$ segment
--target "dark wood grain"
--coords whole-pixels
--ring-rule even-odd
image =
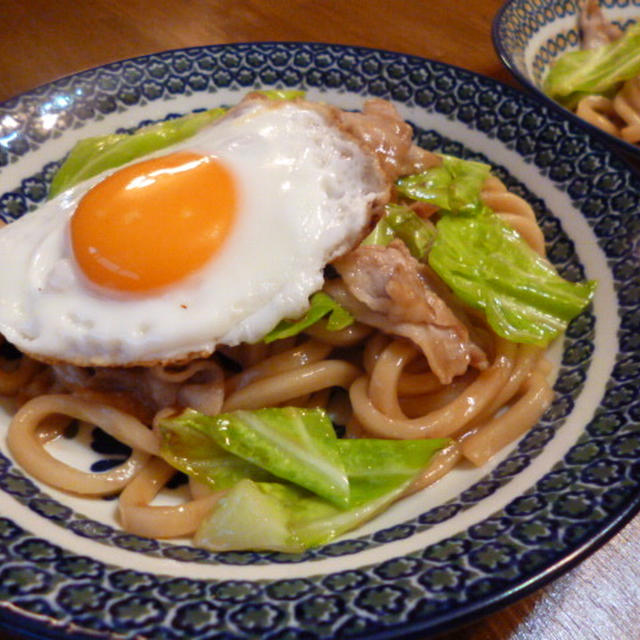
[[[319,41],[381,48],[418,55],[457,65],[516,85],[495,55],[490,36],[491,21],[500,4],[500,0],[365,0],[257,0],[230,2],[219,0],[87,0],[83,2],[47,0],[0,0],[0,101],[61,76],[120,59],[168,49],[209,44],[254,41]],[[636,519],[606,545],[568,573],[532,595],[461,630],[445,633],[442,640],[640,640],[640,519]]]

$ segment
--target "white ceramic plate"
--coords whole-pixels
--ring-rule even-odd
[[[188,544],[145,539],[120,531],[114,518],[114,502],[73,499],[27,477],[10,459],[3,437],[0,441],[0,621],[6,628],[29,630],[35,637],[64,638],[118,633],[121,638],[311,639],[349,637],[377,640],[443,630],[531,591],[611,535],[640,508],[640,404],[637,397],[640,335],[639,236],[640,183],[627,166],[562,115],[495,81],[443,64],[395,53],[332,45],[269,43],[219,46],[173,51],[112,64],[65,78],[0,105],[0,215],[8,221],[34,208],[44,199],[51,174],[76,140],[198,109],[233,103],[254,87],[303,87],[312,99],[322,99],[346,108],[359,108],[367,95],[393,99],[403,116],[414,124],[418,142],[425,147],[490,162],[509,187],[532,203],[544,231],[550,258],[567,278],[598,278],[599,284],[593,307],[575,320],[552,353],[557,365],[556,399],[536,428],[482,469],[462,467],[432,487],[396,505],[363,528],[331,544],[295,556],[273,553],[209,553]]]

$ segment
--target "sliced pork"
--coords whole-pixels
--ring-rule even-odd
[[[413,132],[412,127],[402,119],[393,104],[381,99],[370,99],[365,102],[362,112],[340,112],[339,119],[341,126],[358,140],[363,147],[376,155],[383,171],[389,179],[394,180],[400,176],[419,172],[440,164],[440,159],[434,154],[413,144],[412,140]]]
[[[582,49],[595,49],[599,47],[610,43],[620,38],[623,32],[615,25],[607,21],[603,13],[598,0],[586,0],[579,14],[578,21],[582,38],[581,43]]]
[[[328,291],[360,321],[392,334],[410,339],[422,350],[432,370],[443,384],[449,384],[454,377],[464,374],[469,366],[481,369],[487,367],[487,359],[483,351],[470,340],[468,329],[429,284],[427,269],[411,256],[403,242],[396,240],[386,247],[371,245],[361,246],[335,262],[334,266],[342,277],[342,283],[334,281],[327,283]]]

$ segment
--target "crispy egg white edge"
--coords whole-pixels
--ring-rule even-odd
[[[177,359],[190,353],[214,351],[215,345],[257,341],[281,319],[299,316],[307,309],[309,296],[322,286],[324,265],[355,243],[368,220],[370,204],[384,193],[369,156],[315,111],[287,103],[249,102],[188,140],[153,155],[185,150],[215,155],[228,166],[238,182],[240,205],[236,223],[222,250],[198,272],[176,284],[143,297],[124,296],[102,291],[88,282],[76,266],[71,250],[68,227],[72,213],[83,194],[113,170],[72,188],[0,231],[0,259],[6,263],[0,270],[0,332],[20,349],[41,357],[101,365]]]

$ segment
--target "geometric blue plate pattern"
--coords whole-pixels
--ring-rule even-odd
[[[64,78],[0,105],[0,216],[9,221],[35,208],[45,197],[52,172],[65,155],[70,132],[80,138],[102,128],[132,127],[177,113],[203,96],[212,107],[259,86],[299,87],[358,105],[363,97],[374,96],[395,100],[414,122],[418,142],[425,147],[490,162],[508,187],[531,202],[543,228],[550,258],[566,278],[596,277],[611,284],[613,326],[597,306],[572,321],[561,349],[555,401],[539,423],[493,468],[445,501],[400,517],[389,526],[371,528],[297,556],[272,553],[217,553],[131,535],[88,515],[25,476],[9,457],[0,454],[0,494],[5,500],[0,525],[0,623],[49,638],[84,638],[117,633],[120,638],[318,640],[322,638],[393,638],[437,632],[526,594],[610,536],[640,509],[640,262],[640,182],[629,167],[562,114],[510,88],[467,71],[417,57],[347,46],[295,43],[257,43],[191,48],[127,60]],[[582,421],[576,436],[534,478],[532,474],[576,415]],[[599,369],[593,355],[605,337],[616,345],[610,370]],[[485,512],[461,530],[447,524],[485,505]],[[594,388],[602,390],[585,415],[576,408]],[[489,506],[500,491],[517,486],[509,500],[495,508]],[[560,218],[551,203],[566,202],[576,211]],[[442,530],[428,545],[412,544],[419,536]],[[584,249],[587,240],[575,220],[589,228],[594,247]],[[155,560],[170,571],[149,571],[149,561]],[[58,543],[61,530],[69,543]],[[584,388],[597,377],[599,386]]]

